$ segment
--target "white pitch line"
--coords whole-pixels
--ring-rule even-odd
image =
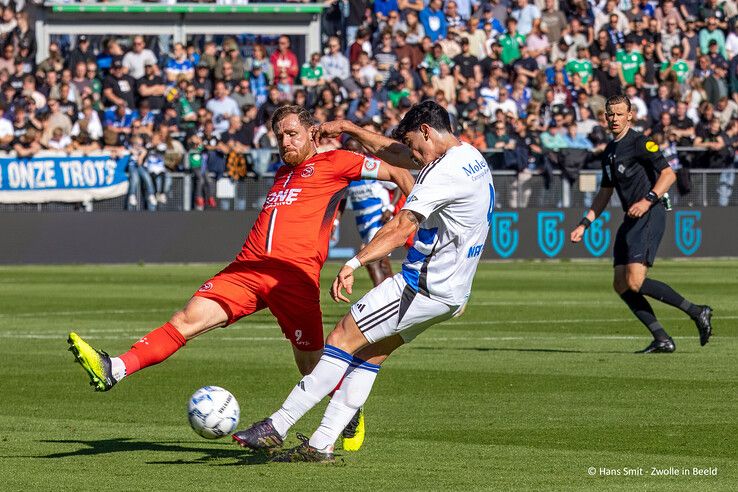
[[[26,313],[16,313],[14,314],[0,313],[0,318],[19,318],[34,317],[57,316],[70,316],[92,314],[125,314],[148,313],[155,313],[167,311],[172,312],[175,310],[162,308],[156,308],[154,309],[129,309],[107,310],[91,310],[69,311],[45,311]]]
[[[606,305],[622,305],[622,302],[610,301],[559,301],[555,300],[545,301],[507,301],[502,300],[498,301],[469,301],[469,307],[478,306],[542,306],[558,306],[562,305],[585,306],[591,305],[595,306]]]
[[[547,340],[638,340],[648,338],[645,336],[592,335],[590,336],[537,336],[533,337],[529,336],[512,337],[508,336],[490,337],[424,337],[417,339],[421,342],[437,342],[460,341],[472,342],[483,341],[523,341],[538,340],[542,341]],[[25,334],[9,332],[0,332],[0,339],[39,339],[60,340],[65,338],[65,334],[54,335],[52,334]],[[219,341],[279,341],[288,342],[284,337],[218,337]],[[113,335],[109,336],[95,336],[89,338],[97,340],[130,340],[141,334],[132,334],[129,336]],[[675,336],[674,339],[693,339],[693,336]]]
[[[468,321],[451,321],[443,324],[456,326],[463,325],[497,325],[526,324],[553,324],[594,323],[623,322],[635,321],[635,318],[617,318],[587,319],[583,318],[579,319],[558,319],[554,318],[545,320],[490,320]],[[722,316],[718,317],[713,317],[713,320],[727,320],[738,319],[738,316]],[[686,317],[672,318],[660,317],[659,321],[675,321],[686,320]]]

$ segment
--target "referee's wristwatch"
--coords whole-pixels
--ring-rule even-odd
[[[650,191],[649,191],[645,198],[648,202],[649,201],[652,205],[657,203],[660,199],[656,193],[652,190]]]

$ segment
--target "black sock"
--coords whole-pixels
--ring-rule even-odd
[[[668,285],[657,280],[646,278],[641,285],[640,293],[648,296],[677,308],[688,314],[692,318],[698,317],[701,311],[701,307],[694,304],[684,298]]]
[[[619,296],[625,302],[638,319],[649,329],[655,339],[661,341],[668,340],[669,336],[657,319],[651,306],[642,294],[628,290]]]

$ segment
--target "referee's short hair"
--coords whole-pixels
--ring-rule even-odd
[[[625,103],[628,111],[632,110],[631,109],[631,103],[628,97],[622,94],[617,94],[619,95],[614,95],[609,97],[606,102],[606,109],[609,109],[613,105]]]
[[[447,110],[434,101],[429,99],[414,106],[409,110],[393,132],[392,136],[395,140],[402,141],[407,133],[418,130],[422,124],[426,124],[441,133],[452,133],[450,118]]]

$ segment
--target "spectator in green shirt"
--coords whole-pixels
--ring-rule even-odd
[[[625,51],[621,50],[616,53],[616,59],[619,64],[619,70],[622,85],[634,84],[635,73],[639,73],[645,76],[645,68],[644,59],[641,53],[635,49],[636,45],[635,39],[631,36],[627,36],[625,44]]]
[[[303,86],[308,89],[315,88],[325,84],[324,75],[324,70],[320,63],[320,54],[316,52],[311,54],[310,61],[302,65],[300,72],[300,79]]]
[[[433,76],[440,76],[440,65],[445,64],[450,67],[454,67],[454,62],[443,52],[443,48],[441,44],[437,43],[433,45],[431,52],[429,52],[419,66],[421,76],[424,83],[428,84]]]
[[[682,59],[682,54],[683,50],[681,46],[673,46],[671,50],[671,55],[669,59],[662,62],[660,72],[662,80],[666,80],[673,74],[679,84],[685,84],[688,78],[690,69],[686,61]]]
[[[593,68],[592,64],[589,60],[589,57],[586,46],[580,46],[577,49],[577,58],[569,60],[565,67],[566,71],[571,79],[575,73],[580,74],[581,82],[586,85],[589,81],[593,74]]]
[[[699,32],[700,51],[704,54],[708,53],[709,49],[709,44],[711,40],[715,40],[717,42],[720,54],[727,59],[727,53],[725,47],[725,36],[722,30],[718,29],[718,21],[716,17],[712,16],[707,19],[706,26]]]
[[[526,43],[525,36],[517,32],[517,21],[513,17],[508,18],[506,23],[507,33],[499,37],[498,41],[502,48],[501,61],[505,64],[509,64],[521,58],[520,47]]]

